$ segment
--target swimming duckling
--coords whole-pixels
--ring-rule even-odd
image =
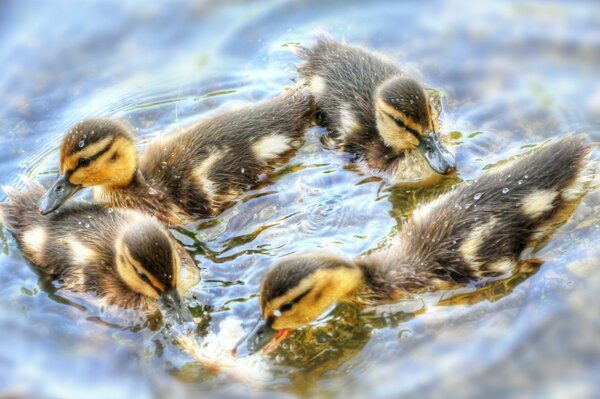
[[[191,314],[184,304],[178,291],[184,284],[182,278],[199,281],[199,273],[191,258],[156,218],[134,210],[111,209],[86,202],[74,201],[67,204],[59,211],[47,216],[41,216],[38,211],[38,203],[45,189],[37,183],[28,182],[26,190],[20,191],[10,188],[4,188],[10,201],[0,204],[0,215],[2,222],[13,234],[20,246],[26,259],[43,273],[60,281],[63,289],[83,293],[88,292],[93,293],[108,304],[128,308],[153,309],[156,305],[179,321],[191,321]]]
[[[488,171],[471,184],[464,184],[416,210],[412,218],[406,222],[388,246],[355,259],[347,259],[333,254],[317,254],[287,257],[267,273],[260,290],[261,319],[256,327],[238,347],[238,355],[255,352],[273,339],[278,342],[296,329],[315,319],[337,302],[346,301],[362,304],[377,304],[411,298],[414,294],[453,288],[471,282],[510,273],[516,266],[521,252],[527,247],[547,237],[568,215],[588,189],[593,175],[593,164],[588,160],[592,150],[583,138],[571,136],[546,146],[515,161]]]
[[[220,212],[263,174],[284,162],[302,143],[304,130],[314,114],[309,94],[299,90],[290,90],[281,96],[257,105],[231,110],[203,120],[188,128],[151,142],[138,162],[133,136],[124,125],[114,120],[93,119],[78,123],[65,136],[60,149],[60,176],[41,201],[40,210],[42,214],[47,214],[59,208],[69,197],[82,188],[93,187],[94,201],[115,207],[134,208],[149,213],[168,223],[179,224],[188,222],[191,218],[211,216]]]
[[[294,47],[296,54],[306,61],[297,68],[300,75],[307,85],[316,102],[318,119],[332,132],[331,137],[338,146],[365,159],[369,167],[391,173],[396,181],[415,183],[422,186],[434,183],[443,175],[455,170],[455,159],[440,139],[437,119],[442,105],[432,103],[422,85],[404,74],[397,66],[385,59],[361,48],[340,43],[329,37],[320,37],[311,48]]]

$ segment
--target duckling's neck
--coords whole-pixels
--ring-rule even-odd
[[[134,174],[129,184],[120,187],[108,186],[95,186],[93,195],[96,202],[108,204],[115,207],[130,208],[134,208],[153,215],[166,222],[173,224],[181,224],[187,222],[186,216],[184,212],[172,205],[172,202],[160,188],[156,188],[147,182],[142,172],[138,169]]]
[[[412,281],[416,276],[410,276],[410,270],[415,270],[408,265],[404,267],[387,265],[381,262],[381,259],[365,256],[355,262],[362,272],[363,280],[361,287],[357,290],[355,300],[356,302],[370,304],[375,303],[395,301],[410,297],[409,287]]]
[[[367,167],[381,171],[386,174],[396,183],[413,184],[417,187],[425,186],[437,183],[442,176],[433,171],[419,151],[414,149],[405,149],[399,152],[387,146],[381,141],[374,141],[366,150]]]

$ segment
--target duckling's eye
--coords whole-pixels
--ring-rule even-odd
[[[394,123],[395,121],[396,125],[402,128],[406,128],[406,124],[401,120],[397,118],[394,118]]]
[[[150,285],[152,285],[149,279],[146,274],[136,269],[136,272],[139,277],[145,282]]]
[[[293,303],[286,303],[280,309],[279,308],[280,312],[285,312],[291,310],[293,306]]]
[[[88,158],[80,158],[78,161],[78,165],[81,167],[85,167],[89,165],[90,163],[90,159]]]

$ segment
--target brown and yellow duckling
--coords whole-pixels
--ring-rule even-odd
[[[211,216],[218,213],[263,175],[282,163],[302,144],[304,131],[314,114],[309,94],[299,90],[290,90],[280,96],[260,104],[228,111],[201,121],[188,128],[149,143],[143,155],[138,159],[134,138],[124,125],[114,120],[93,119],[78,123],[65,136],[60,149],[60,176],[41,201],[40,210],[44,215],[55,211],[72,195],[82,188],[93,187],[94,201],[115,207],[134,208],[149,213],[170,224],[182,224],[193,218]]]
[[[387,60],[364,49],[344,44],[323,35],[311,48],[296,47],[296,53],[305,61],[297,70],[316,101],[318,120],[331,131],[331,137],[338,146],[365,159],[369,167],[390,173],[394,181],[425,185],[435,183],[443,175],[448,174],[455,169],[455,160],[444,144],[440,136],[437,120],[441,110],[441,104],[432,102],[421,84],[403,73],[397,66]]]
[[[25,191],[4,188],[10,201],[0,204],[0,216],[3,223],[13,234],[20,246],[26,259],[41,272],[61,282],[61,289],[82,293],[92,293],[108,304],[128,308],[152,309],[158,307],[179,321],[191,321],[191,314],[182,301],[179,291],[185,284],[189,287],[199,280],[200,275],[192,259],[156,218],[135,210],[111,209],[87,202],[73,201],[63,206],[60,211],[42,217],[38,211],[38,203],[44,192],[43,186],[29,181]]]
[[[419,208],[387,246],[355,259],[347,259],[333,254],[317,254],[286,257],[267,273],[260,290],[261,319],[257,326],[238,346],[239,356],[254,352],[273,340],[278,341],[290,334],[292,330],[311,322],[336,303],[346,301],[361,304],[376,304],[407,299],[416,294],[453,288],[472,282],[509,273],[516,267],[521,253],[525,248],[546,238],[568,215],[588,189],[594,170],[589,158],[591,149],[583,138],[571,136],[553,143],[517,160],[487,172],[471,184],[462,184],[458,188]]]

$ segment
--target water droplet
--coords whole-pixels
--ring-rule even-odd
[[[243,166],[241,169],[241,173],[245,173],[245,169]]]
[[[528,175],[524,175],[524,178],[527,179],[528,179]]]
[[[161,164],[162,168],[166,168],[167,166],[167,162],[165,161],[164,160]]]
[[[109,207],[107,211],[109,214],[114,212],[114,209],[111,207]]]
[[[523,182],[523,180],[518,180],[518,185],[521,185]]]
[[[502,189],[502,193],[505,194],[507,194],[509,191],[510,190],[506,187]]]
[[[85,228],[89,228],[90,226],[90,224],[89,223],[85,223]]]
[[[156,195],[158,193],[155,189],[151,187],[148,192],[149,192],[150,195]]]
[[[473,197],[474,200],[477,201],[482,197],[482,193],[476,193]]]
[[[84,140],[80,140],[82,141],[79,141],[79,147],[81,148],[85,145],[85,141]]]
[[[410,99],[410,104],[414,104],[414,100],[412,99]]]
[[[281,316],[281,312],[279,310],[275,310],[274,312],[273,310],[273,314],[275,317],[279,317]]]

